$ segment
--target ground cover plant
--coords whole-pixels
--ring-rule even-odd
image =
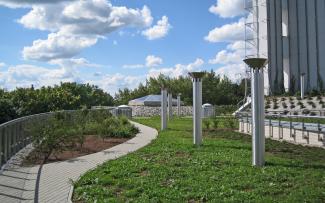
[[[96,146],[100,149],[104,148],[107,146],[111,146],[111,142],[106,145],[98,143],[97,139],[100,137],[103,143],[109,138],[129,138],[134,136],[140,131],[129,122],[127,118],[123,117],[116,117],[114,116],[106,110],[79,110],[81,111],[67,112],[59,112],[55,113],[42,122],[36,121],[35,123],[31,123],[25,130],[30,134],[35,150],[27,158],[27,160],[33,160],[38,163],[41,158],[42,163],[46,163],[52,155],[56,156],[58,154],[69,151],[74,152],[79,149],[79,151],[83,151],[85,141],[87,141],[87,145],[91,145],[90,141],[96,142]]]
[[[74,188],[73,202],[80,202],[244,202],[325,202],[325,176],[324,172],[325,166],[325,149],[311,148],[270,140],[266,140],[266,167],[256,168],[251,166],[251,137],[223,128],[221,122],[217,124],[221,128],[217,131],[212,130],[205,134],[203,147],[195,147],[192,143],[192,119],[174,119],[170,122],[167,131],[160,132],[158,138],[150,145],[136,152],[114,161],[109,161],[96,169],[85,174],[78,182],[74,183]],[[160,129],[160,118],[138,119],[138,122]]]

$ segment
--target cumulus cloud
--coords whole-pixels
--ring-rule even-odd
[[[209,32],[207,36],[204,39],[209,42],[215,43],[220,42],[232,42],[245,39],[245,18],[241,18],[238,22],[236,22],[229,24],[224,25],[220,27],[217,27]]]
[[[211,6],[209,9],[210,12],[220,16],[224,18],[232,18],[238,16],[244,15],[245,13],[245,0],[217,0],[216,4]]]
[[[132,89],[138,86],[141,81],[145,81],[146,77],[145,75],[139,76],[134,76],[126,75],[119,73],[114,74],[110,75],[99,72],[94,72],[91,76],[82,77],[78,71],[72,67],[65,67],[66,63],[62,64],[58,62],[56,63],[61,65],[57,67],[49,68],[24,64],[14,66],[10,66],[7,71],[0,71],[0,87],[10,90],[20,87],[30,87],[32,84],[35,88],[39,88],[43,86],[51,86],[59,84],[62,82],[68,82],[87,83],[99,86],[101,88],[111,94],[115,94],[119,89],[128,88]],[[73,61],[77,64],[81,64],[88,63],[85,59],[75,59],[71,61]]]
[[[229,44],[225,50],[220,50],[222,51],[218,52],[214,58],[209,60],[209,63],[212,64],[224,64],[222,65],[241,63],[245,56],[245,42],[241,41],[236,41],[236,42]]]
[[[125,69],[138,69],[147,67],[149,68],[156,67],[162,64],[163,63],[163,59],[157,56],[153,55],[148,55],[145,60],[145,64],[128,64],[121,66]]]
[[[80,81],[80,79],[76,73],[70,70],[63,68],[59,68],[49,69],[42,67],[24,64],[20,65],[10,66],[7,71],[1,72],[0,77],[0,86],[7,89],[11,90],[20,87],[29,87],[33,85],[37,88],[43,86],[47,86],[57,84],[61,82],[69,82]]]
[[[163,16],[162,19],[157,22],[157,24],[152,27],[145,30],[142,33],[147,39],[152,40],[158,39],[166,36],[171,28],[172,27],[169,23],[168,21],[168,17],[167,16]]]
[[[60,66],[61,67],[79,68],[82,67],[91,67],[98,68],[103,67],[103,65],[91,63],[87,60],[84,58],[72,58],[70,59],[59,59],[53,60],[48,63],[53,64],[55,64]]]
[[[142,64],[128,64],[121,66],[125,69],[138,69],[146,67]]]
[[[240,63],[236,64],[232,64],[226,65],[216,69],[215,72],[217,75],[229,77],[228,78],[231,80],[235,82],[237,82],[245,76],[245,71],[246,69],[244,64],[243,63]]]
[[[1,62],[0,63],[0,68],[7,66],[6,65],[5,63]]]
[[[146,58],[146,66],[149,67],[156,67],[162,64],[163,62],[163,60],[159,57],[152,55],[148,55]]]
[[[68,35],[63,35],[60,33],[52,33],[48,35],[48,39],[44,40],[35,40],[32,46],[28,47],[24,47],[23,52],[23,59],[42,61],[49,61],[57,59],[61,59],[70,58],[80,53],[83,49],[91,46],[97,43],[97,37],[84,36]]]
[[[140,81],[144,81],[146,77],[142,76],[131,76],[125,75],[118,73],[115,74],[109,75],[104,75],[98,79],[86,81],[88,83],[96,85],[101,88],[113,95],[120,89],[128,88],[133,89],[137,87],[139,85]]]
[[[197,71],[201,68],[204,63],[204,62],[202,59],[198,58],[193,62],[191,63],[186,65],[180,64],[176,64],[175,67],[158,69],[150,69],[149,74],[148,72],[148,77],[157,77],[161,74],[162,74],[175,78],[177,78],[181,76],[185,76],[189,73],[187,72]]]
[[[106,0],[94,0],[84,1],[81,0],[77,1],[72,1],[54,4],[48,4],[34,5],[31,11],[17,21],[27,28],[50,31],[47,39],[39,39],[34,41],[32,46],[24,47],[23,52],[24,59],[43,61],[47,61],[64,58],[70,58],[76,56],[84,49],[97,43],[100,38],[103,38],[110,33],[124,27],[133,27],[141,29],[151,26],[153,20],[150,9],[146,6],[141,9],[134,9],[123,7],[116,7]]]
[[[46,4],[53,4],[65,1],[69,1],[69,0],[0,0],[0,6],[4,6],[12,8],[27,8],[31,7],[35,5]],[[70,1],[74,1],[75,0],[71,0]]]

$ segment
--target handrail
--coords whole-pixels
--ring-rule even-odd
[[[316,116],[304,115],[291,115],[275,114],[265,114],[265,117],[282,118],[303,118],[301,119],[308,118],[321,119],[325,119],[325,116],[320,116],[314,115]],[[241,112],[236,114],[236,117],[244,117],[242,116],[247,117],[251,117],[251,113],[247,113]]]
[[[25,128],[31,123],[36,122],[45,122],[52,116],[57,112],[46,112],[48,113],[43,113],[26,116],[9,121],[0,125],[0,171],[4,165],[19,151],[31,143],[32,141]],[[100,109],[102,110],[107,110],[115,116],[120,116],[122,115],[131,118],[132,116],[132,109],[127,109],[113,108],[111,109]],[[59,112],[69,113],[73,113],[81,111],[79,110],[64,110]],[[90,111],[95,111],[99,109],[94,109]]]

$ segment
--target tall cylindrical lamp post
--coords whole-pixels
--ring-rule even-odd
[[[301,81],[300,79],[301,83],[300,86],[301,84],[301,99],[304,99],[305,95],[305,73],[302,73],[301,76]]]
[[[251,69],[252,78],[251,82],[252,94],[252,151],[252,162],[253,166],[264,166],[265,162],[264,156],[265,156],[265,118],[264,95],[264,70],[263,70],[267,63],[267,59],[263,58],[251,58],[243,60]]]
[[[168,93],[168,119],[171,120],[173,116],[173,108],[172,110],[173,104],[172,97],[172,93]]]
[[[180,92],[177,96],[177,116],[180,117],[181,115],[181,96]]]
[[[161,130],[166,130],[167,128],[167,92],[166,88],[162,87],[161,90]]]
[[[205,73],[203,72],[192,72],[188,74],[192,77],[193,85],[193,140],[194,144],[198,146],[202,144],[202,77],[203,77]]]

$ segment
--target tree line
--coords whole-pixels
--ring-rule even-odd
[[[115,104],[127,104],[129,100],[145,96],[151,94],[160,94],[161,86],[166,87],[176,98],[176,94],[180,93],[183,101],[185,105],[192,105],[192,79],[188,76],[182,76],[178,78],[171,78],[167,76],[163,75],[159,75],[156,79],[152,77],[146,80],[145,84],[141,83],[138,87],[133,90],[127,88],[119,90],[115,96]],[[229,78],[216,75],[214,71],[206,72],[206,73],[202,80],[202,97],[203,103],[210,103],[214,105],[235,105],[244,98],[245,86],[244,80],[240,81],[240,84],[232,82]]]
[[[67,83],[61,83],[60,85],[56,85],[53,87],[43,87],[39,89],[35,89],[33,86],[29,88],[18,88],[12,91],[5,91],[4,89],[0,89],[0,124],[19,117],[40,113],[63,110],[73,110],[89,108],[93,106],[101,105],[106,106],[110,106],[114,105],[114,100],[112,96],[96,86],[87,84]]]
[[[91,108],[91,106],[109,106],[127,104],[129,100],[145,96],[151,94],[160,94],[162,84],[166,87],[175,95],[181,93],[182,100],[185,105],[192,105],[192,82],[189,76],[182,76],[178,78],[171,78],[167,76],[161,75],[156,78],[150,77],[144,84],[140,83],[138,87],[132,90],[128,88],[121,89],[115,94],[114,98],[108,93],[96,86],[88,84],[68,83],[63,83],[50,87],[44,87],[36,89],[32,86],[29,88],[18,88],[12,91],[7,91],[0,88],[0,123],[2,123],[23,116],[46,112],[64,110],[73,110]],[[214,105],[236,105],[244,96],[244,82],[242,81],[238,84],[233,82],[226,77],[222,77],[212,72],[207,72],[202,81],[203,99],[203,103],[210,103]]]

